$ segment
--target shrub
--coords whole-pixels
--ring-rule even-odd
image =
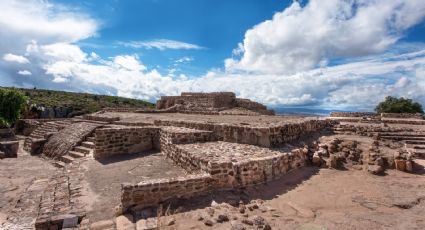
[[[18,119],[21,112],[25,107],[26,102],[26,98],[23,93],[14,89],[1,89],[0,87],[0,126],[7,127],[14,123]]]
[[[383,102],[381,102],[376,106],[375,111],[379,113],[424,113],[422,106],[422,105],[407,98],[402,98],[404,97],[398,98],[389,96],[388,95]]]

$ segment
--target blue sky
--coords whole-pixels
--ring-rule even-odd
[[[44,88],[124,96],[154,101],[163,95],[176,95],[183,91],[234,91],[238,96],[252,99],[276,107],[302,107],[331,109],[370,110],[387,95],[408,97],[425,104],[425,2],[421,0],[309,0],[299,1],[265,0],[100,0],[71,1],[56,0],[12,0],[0,2],[0,35],[0,85],[7,86]]]
[[[180,72],[189,75],[202,75],[212,68],[224,68],[224,59],[229,57],[232,51],[243,38],[245,31],[258,23],[271,18],[274,13],[285,8],[292,1],[260,0],[232,1],[224,0],[213,1],[209,0],[183,0],[179,1],[161,0],[140,0],[120,1],[112,0],[106,1],[97,0],[93,1],[83,1],[79,6],[101,21],[99,36],[83,40],[80,44],[84,51],[94,51],[103,56],[113,56],[125,52],[131,54],[137,53],[144,61],[148,68],[155,68],[165,75],[174,64],[176,60],[187,57],[194,59],[188,63],[179,65]],[[156,49],[137,49],[125,47],[110,48],[119,41],[148,41],[157,39],[165,39],[185,42],[203,47],[203,49],[195,50],[170,50],[163,51]],[[61,1],[62,4],[69,1]]]

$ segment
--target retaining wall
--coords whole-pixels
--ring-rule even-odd
[[[402,118],[419,119],[424,119],[423,115],[419,113],[381,113],[381,117],[384,118]]]
[[[241,143],[267,147],[277,146],[281,144],[296,140],[302,135],[307,133],[319,131],[331,126],[336,122],[331,120],[310,120],[298,123],[277,125],[270,127],[261,127],[241,126],[226,124],[215,124],[200,122],[187,121],[155,120],[153,124],[163,126],[171,126],[184,127],[194,129],[211,131],[216,135],[217,140],[236,143]]]
[[[159,127],[137,127],[115,126],[110,127],[100,128],[95,130],[95,142],[94,159],[103,159],[115,155],[138,153],[150,150],[159,146],[158,139]]]
[[[204,174],[189,175],[181,177],[169,179],[163,179],[149,180],[136,184],[122,184],[121,193],[121,206],[124,211],[130,207],[136,205],[150,206],[155,205],[161,202],[175,198],[188,198],[203,194],[210,190],[211,176],[207,174],[203,173]]]
[[[379,116],[379,114],[372,112],[331,112],[330,115],[330,117],[374,117]]]

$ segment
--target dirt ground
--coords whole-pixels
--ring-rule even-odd
[[[250,219],[260,215],[274,229],[424,229],[425,225],[425,174],[423,170],[413,174],[406,173],[394,170],[388,170],[388,176],[376,176],[363,171],[351,170],[344,171],[328,169],[319,169],[315,167],[307,167],[292,172],[279,179],[268,184],[250,188],[241,194],[237,192],[225,192],[191,200],[192,206],[183,205],[177,209],[184,210],[172,216],[175,220],[175,225],[162,227],[164,229],[230,229],[236,226],[244,226],[248,229],[256,229],[240,223],[245,219]],[[244,214],[240,213],[237,204],[232,206],[225,203],[237,203],[239,199],[245,201],[247,207],[253,203],[258,204],[258,208],[251,210],[247,209]],[[216,223],[213,218],[222,212],[229,216],[230,221],[222,223]],[[213,220],[215,224],[211,227],[204,225],[204,220],[199,221],[200,217]],[[212,218],[207,212],[213,202],[219,205],[212,205],[215,214]],[[161,218],[163,222],[172,217]],[[425,162],[420,160],[420,164],[425,165]]]
[[[32,156],[22,149],[23,141],[20,141],[20,147],[18,153],[18,158],[8,158],[0,160],[0,229],[2,228],[2,224],[5,222],[7,217],[24,219],[27,221],[34,221],[37,215],[37,207],[36,197],[28,197],[24,194],[32,194],[28,192],[31,191],[35,193],[43,191],[47,183],[45,183],[51,175],[55,173],[57,169],[47,161],[36,156]]]
[[[91,221],[96,221],[113,218],[115,213],[114,208],[120,203],[121,187],[121,183],[136,183],[148,179],[153,179],[177,177],[186,174],[186,171],[175,165],[170,160],[165,158],[161,153],[150,152],[148,153],[127,155],[114,157],[102,162],[91,159],[84,162],[86,185],[88,209],[88,216]]]

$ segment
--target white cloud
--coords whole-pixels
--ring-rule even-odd
[[[235,57],[225,61],[227,72],[239,71],[273,74],[292,74],[321,66],[326,65],[329,59],[364,56],[383,52],[398,41],[402,37],[405,30],[420,22],[425,17],[425,5],[422,0],[349,0],[311,0],[303,7],[296,1],[282,12],[276,13],[272,19],[261,23],[246,32],[244,40],[232,54],[236,56],[243,55],[239,58]]]
[[[91,36],[95,34],[98,23],[84,14],[71,11],[70,9],[56,4],[51,4],[46,1],[28,0],[9,0],[7,1],[0,1],[0,9],[2,9],[0,16],[0,31],[3,41],[14,42],[22,42],[27,43],[34,39],[42,43],[59,42],[74,42]]]
[[[17,72],[19,75],[28,76],[32,75],[32,73],[30,71],[26,70],[21,70]]]
[[[18,55],[13,55],[15,54],[8,53],[3,56],[3,60],[9,62],[16,62],[22,64],[29,63],[29,61],[26,57]]]
[[[118,65],[118,66],[130,71],[141,71],[146,70],[146,67],[142,64],[139,62],[139,58],[136,56],[125,55],[121,56],[118,56],[114,57],[113,62]]]
[[[175,59],[175,63],[188,63],[193,61],[195,59],[192,57],[183,57],[181,58],[180,58],[176,60]]]
[[[196,49],[194,50],[204,49],[204,47],[198,45],[174,40],[164,39],[156,39],[158,40],[144,41],[138,41],[122,42],[118,42],[119,45],[122,45],[126,47],[139,48],[143,48],[150,49],[155,48],[160,50],[173,49]]]

